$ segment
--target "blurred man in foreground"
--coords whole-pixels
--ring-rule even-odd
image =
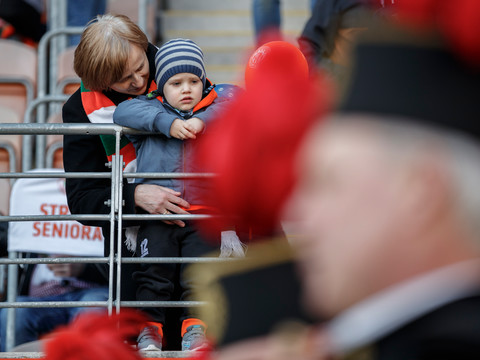
[[[301,331],[292,329],[284,334],[236,345],[219,353],[219,359],[307,359],[332,358],[393,360],[414,359],[480,359],[480,249],[480,229],[478,219],[480,212],[480,192],[475,188],[480,182],[480,149],[477,142],[466,136],[386,119],[349,115],[330,119],[325,127],[317,128],[307,141],[302,162],[302,180],[295,198],[294,210],[303,218],[303,234],[295,242],[307,306],[318,318],[327,316],[332,319],[325,327]]]
[[[287,208],[299,219],[302,234],[294,242],[304,287],[305,305],[318,317],[331,319],[322,327],[301,331],[294,329],[285,336],[263,338],[226,348],[216,354],[216,359],[373,359],[377,360],[480,359],[480,233],[480,108],[477,103],[480,92],[480,37],[474,35],[480,13],[480,3],[465,0],[436,2],[403,0],[400,16],[413,15],[407,19],[420,25],[418,31],[412,32],[390,27],[374,31],[374,38],[361,43],[356,50],[352,83],[338,110],[309,134],[300,157],[300,183]]]
[[[308,307],[318,315],[334,317],[327,327],[329,353],[343,355],[367,346],[372,359],[472,359],[480,357],[480,322],[477,317],[480,310],[480,227],[477,219],[480,212],[480,194],[475,187],[480,179],[480,147],[466,136],[386,118],[363,117],[357,114],[332,119],[307,142],[303,164],[303,179],[297,195],[298,210],[304,218],[304,236],[299,238],[296,244]]]

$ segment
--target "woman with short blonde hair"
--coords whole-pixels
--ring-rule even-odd
[[[149,44],[147,37],[139,27],[127,17],[122,15],[102,15],[91,21],[87,26],[82,35],[81,40],[75,51],[74,64],[74,70],[82,80],[83,84],[91,90],[101,91],[108,90],[110,85],[121,79],[126,64],[128,60],[131,45],[136,45],[146,52]]]

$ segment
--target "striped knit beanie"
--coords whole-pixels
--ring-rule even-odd
[[[179,38],[168,41],[159,49],[155,57],[156,73],[155,78],[158,90],[163,95],[163,87],[169,78],[179,73],[191,73],[197,75],[201,80],[205,88],[206,75],[202,50],[192,40]]]

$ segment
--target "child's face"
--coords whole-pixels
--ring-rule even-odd
[[[201,100],[203,91],[203,84],[199,77],[191,73],[179,73],[168,79],[164,86],[163,91],[164,96],[170,105],[182,111],[188,111],[194,108]]]

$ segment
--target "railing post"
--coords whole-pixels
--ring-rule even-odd
[[[108,313],[111,315],[113,311],[113,287],[114,277],[115,241],[115,224],[116,218],[115,209],[114,205],[116,196],[116,190],[115,167],[115,159],[116,155],[113,155],[111,163],[109,164],[111,169],[111,186],[110,209],[110,247],[108,256],[109,262],[109,274],[108,289],[109,293],[108,306]],[[116,296],[118,302],[118,292]]]
[[[17,289],[18,279],[18,265],[14,264],[10,264],[8,267],[7,292],[7,302],[15,302],[16,300]],[[15,308],[8,308],[7,311],[6,336],[6,342],[5,347],[6,351],[10,351],[15,345]],[[17,252],[9,252],[8,256],[10,260],[17,258],[18,254]]]
[[[148,15],[147,7],[148,7],[149,0],[139,0],[138,5],[139,6],[138,11],[138,25],[148,37],[148,31],[147,26],[148,28],[148,23],[147,19]],[[152,38],[148,40],[152,41]]]
[[[115,135],[116,137],[116,153],[115,160],[111,160],[115,165],[112,169],[112,174],[115,170],[115,182],[116,190],[115,211],[117,218],[117,252],[116,256],[117,266],[116,299],[117,299],[116,308],[116,313],[120,312],[121,286],[121,275],[122,241],[122,230],[123,226],[122,222],[123,204],[123,157],[120,153],[120,147],[121,131],[117,131]]]

